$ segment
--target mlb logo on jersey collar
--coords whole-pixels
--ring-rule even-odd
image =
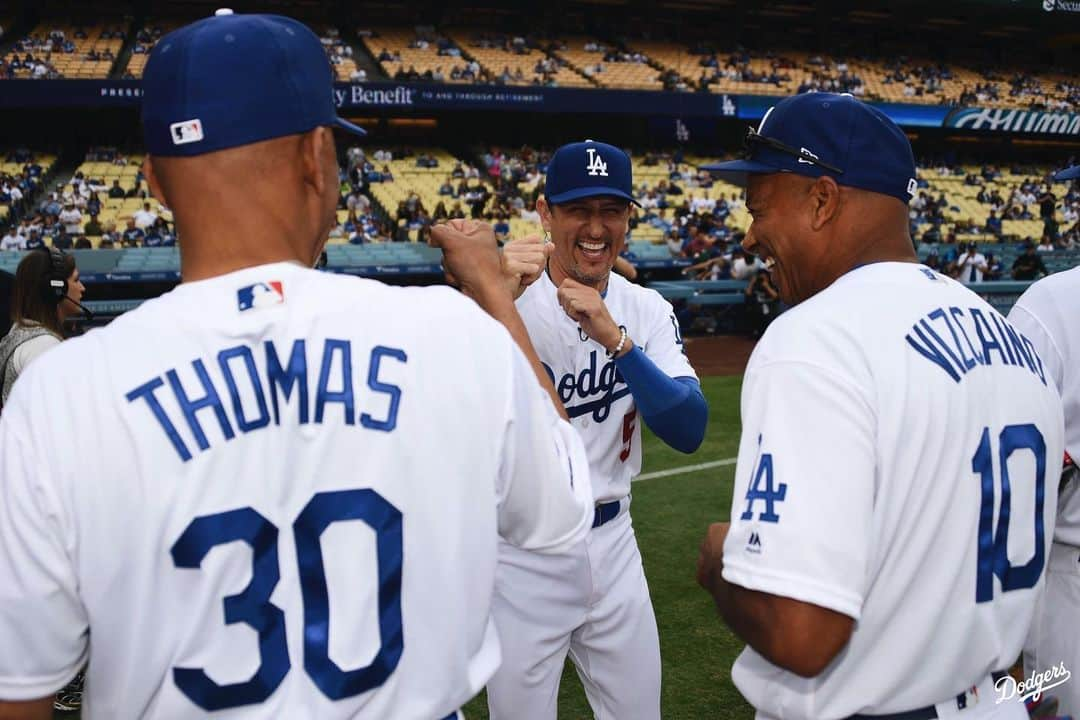
[[[282,281],[269,281],[257,283],[240,288],[237,292],[237,302],[239,312],[285,303]]]

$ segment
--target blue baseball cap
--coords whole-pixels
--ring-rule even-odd
[[[746,174],[793,173],[809,177],[831,176],[839,184],[895,197],[906,204],[915,195],[917,188],[915,163],[910,143],[903,131],[881,111],[856,99],[851,94],[807,93],[785,98],[767,111],[756,130],[750,129],[747,136],[749,158],[700,166],[716,174],[726,175],[739,184],[745,184]]]
[[[1080,178],[1080,165],[1072,166],[1059,171],[1053,176],[1053,180],[1059,182]]]
[[[142,121],[146,152],[158,156],[194,156],[284,136],[304,133],[320,126],[337,127],[363,136],[364,130],[336,116],[333,87],[333,72],[319,38],[305,25],[288,17],[260,14],[235,14],[223,9],[218,14],[183,27],[162,37],[149,56],[143,78]]]
[[[602,195],[622,198],[638,205],[632,193],[632,165],[630,157],[621,149],[605,143],[588,140],[564,145],[555,152],[548,164],[545,185],[545,197],[550,204],[555,205],[582,198]]]

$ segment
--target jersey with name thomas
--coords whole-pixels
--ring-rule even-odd
[[[45,354],[18,380],[0,426],[0,698],[36,699],[60,688],[85,663],[92,634],[83,718],[196,717],[221,709],[231,717],[332,718],[443,718],[481,690],[501,660],[490,612],[498,538],[538,551],[561,552],[586,536],[594,512],[584,447],[569,424],[561,420],[509,333],[468,300],[449,288],[400,288],[280,262],[179,286],[168,294]]]
[[[1042,357],[1049,376],[1053,378],[1061,393],[1065,418],[1065,449],[1076,463],[1080,458],[1080,330],[1076,322],[1080,308],[1080,267],[1054,274],[1036,282],[1021,296],[1009,314],[1010,321],[1032,341]],[[1057,520],[1054,536],[1056,541],[1080,548],[1080,481],[1073,480],[1060,489]]]
[[[737,659],[732,680],[751,703],[768,715],[799,720],[831,720],[855,715],[900,713],[951,700],[995,671],[1007,670],[1020,654],[1042,585],[1056,506],[1063,419],[1057,391],[1033,345],[988,304],[960,284],[918,264],[892,262],[859,267],[775,320],[754,350],[744,377],[741,408],[743,428],[738,457],[730,529],[724,548],[724,579],[743,587],[828,608],[857,620],[848,644],[818,676],[806,679],[774,665],[748,646]]]
[[[556,287],[546,272],[518,298],[517,305],[537,353],[549,374],[571,421],[584,440],[590,465],[594,495],[597,503],[620,499],[629,494],[631,481],[641,470],[641,420],[629,388],[603,346],[588,337],[576,322],[568,317],[558,301]],[[660,370],[672,378],[697,377],[686,356],[677,321],[671,305],[655,291],[634,284],[612,271],[603,300],[613,320],[625,329],[632,340]]]

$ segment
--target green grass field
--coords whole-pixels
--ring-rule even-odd
[[[753,711],[730,681],[730,668],[743,645],[721,622],[710,598],[697,584],[694,577],[699,546],[708,523],[728,519],[730,511],[734,464],[701,471],[638,482],[633,485],[632,517],[647,575],[659,628],[663,666],[662,716],[667,720],[695,719],[748,720],[753,718]],[[742,377],[704,377],[702,386],[710,405],[710,420],[705,441],[697,453],[688,457],[668,448],[646,429],[644,435],[644,473],[734,457],[739,441],[739,395]],[[560,689],[559,718],[576,720],[592,716],[574,668],[568,661]],[[483,693],[464,708],[468,720],[489,717]]]

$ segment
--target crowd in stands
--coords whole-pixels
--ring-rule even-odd
[[[106,71],[116,59],[116,50],[125,38],[124,30],[118,27],[93,28],[79,25],[68,28],[42,26],[14,43],[6,57],[0,59],[0,79],[57,79],[66,77],[65,68],[103,67]]]
[[[32,197],[39,191],[47,169],[37,157],[27,149],[21,147],[6,154],[0,175],[0,224],[17,221],[26,214]]]

